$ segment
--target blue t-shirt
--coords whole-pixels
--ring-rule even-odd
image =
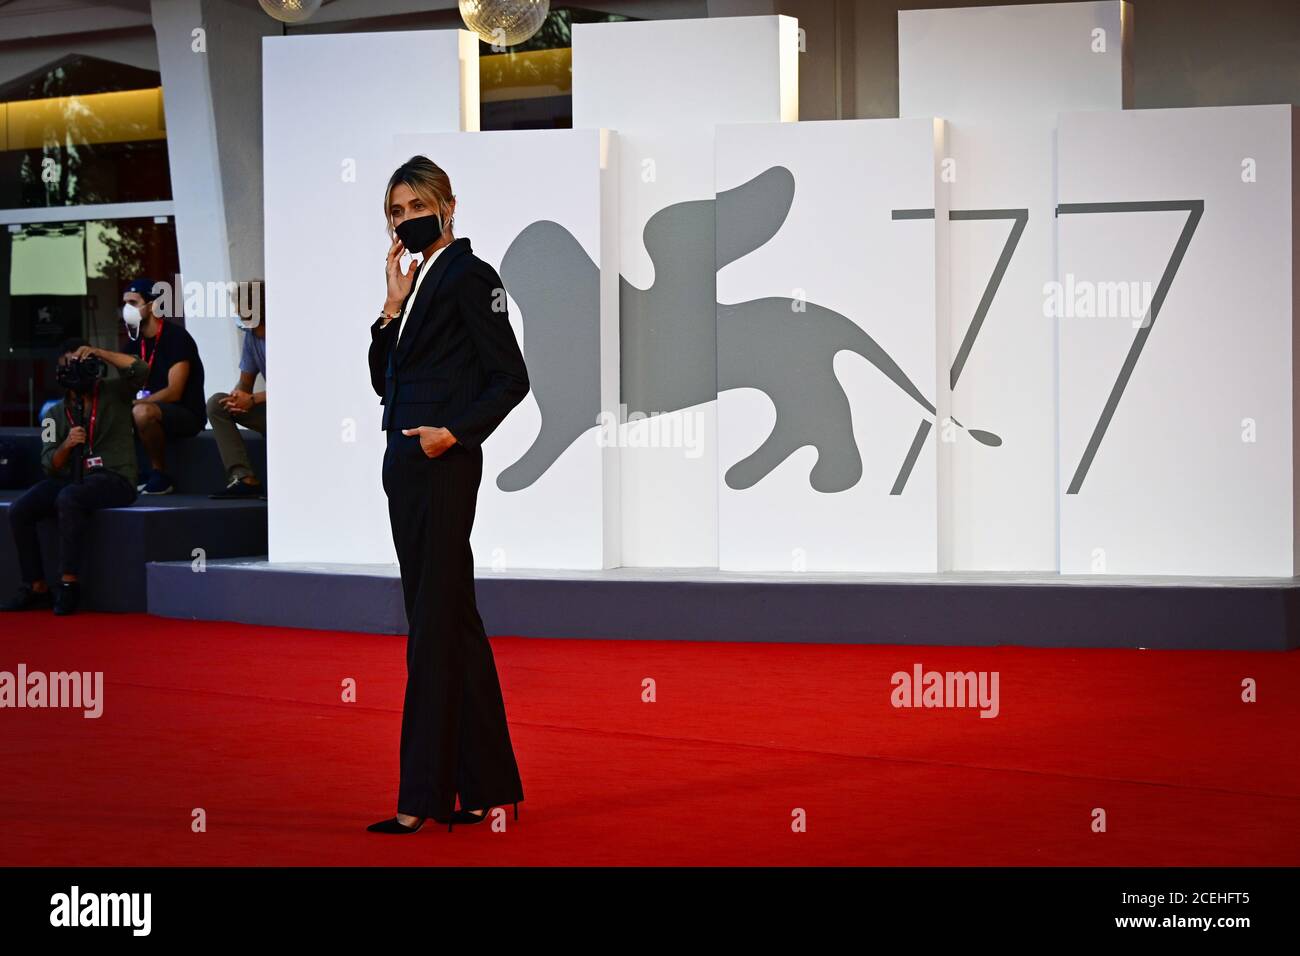
[[[265,338],[257,336],[253,330],[245,330],[244,339],[240,362],[240,371],[255,374],[259,373],[266,378]]]

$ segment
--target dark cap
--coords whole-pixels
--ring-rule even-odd
[[[134,292],[140,294],[145,300],[150,301],[154,300],[162,295],[162,291],[154,292],[155,283],[152,279],[146,278],[137,278],[128,284],[123,294]]]

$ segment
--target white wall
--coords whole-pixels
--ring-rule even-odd
[[[394,562],[395,556],[380,478],[384,447],[379,400],[371,387],[367,363],[370,331],[384,301],[384,261],[390,242],[383,213],[384,189],[393,169],[394,134],[477,127],[477,43],[468,31],[418,31],[414,32],[269,37],[264,41],[263,77],[268,367],[276,389],[268,404],[269,546],[272,561]],[[420,95],[401,93],[391,71],[376,64],[402,64],[402,76]]]
[[[620,303],[623,395],[630,412],[653,416],[622,429],[625,446],[621,458],[623,564],[631,566],[717,566],[715,284],[711,260],[714,125],[723,122],[777,122],[797,119],[797,22],[787,16],[576,24],[573,31],[573,126],[612,128],[619,134],[620,261],[626,286]],[[646,224],[667,208],[690,202],[704,204],[683,212],[691,227],[674,229],[660,251],[666,275],[658,274],[646,246]]]
[[[618,448],[600,443],[600,414],[617,414],[619,372],[616,156],[613,134],[603,130],[553,129],[404,135],[395,137],[392,166],[419,152],[446,170],[457,198],[455,235],[469,239],[474,254],[496,268],[507,292],[508,314],[529,369],[531,391],[483,444],[484,466],[471,542],[477,564],[500,572],[516,568],[598,569],[619,566]],[[519,156],[528,156],[528,176],[519,176]]]
[[[1295,255],[1293,109],[1290,105],[1065,114],[1060,127],[1059,281],[1074,280],[1076,313],[1059,318],[1061,386],[1061,572],[1289,576],[1295,575]],[[1147,308],[1116,315],[1088,308],[1089,283],[1120,283],[1157,296],[1168,273],[1167,294]],[[1189,203],[1188,209],[1142,210],[1142,203]],[[1105,312],[1123,299],[1106,291]],[[1171,268],[1181,244],[1186,254]]]
[[[961,365],[951,396],[954,420],[998,435],[1001,445],[980,444],[959,431],[952,446],[950,552],[944,565],[957,570],[1055,570],[1057,566],[1056,386],[1055,327],[1041,317],[1042,285],[1055,276],[1053,213],[1056,115],[1063,110],[1122,109],[1128,63],[1125,54],[1126,31],[1131,27],[1131,8],[1117,0],[1096,2],[900,11],[898,17],[900,116],[941,117],[948,121],[952,211],[955,218],[950,231],[951,363]],[[1015,215],[1024,217],[1023,230],[969,348],[962,349],[1016,224]]]
[[[938,178],[943,123],[914,119],[722,125],[718,128],[717,191],[739,190],[735,203],[719,198],[719,368],[718,429],[719,564],[723,569],[766,571],[938,571],[938,431],[934,428],[936,395],[947,385],[937,375],[936,351],[941,320],[946,321],[946,298],[937,294],[940,241],[949,224],[934,217],[935,204],[947,209]],[[737,242],[758,247],[730,264],[722,264],[726,249]],[[785,209],[780,192],[788,181],[792,188],[788,215],[772,217]],[[895,211],[928,210],[929,218],[895,218]],[[901,374],[915,393],[909,394],[894,377]],[[769,446],[779,449],[769,460],[762,457]]]

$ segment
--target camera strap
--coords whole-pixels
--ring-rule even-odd
[[[88,453],[93,451],[94,432],[97,416],[98,396],[100,384],[98,379],[95,383],[92,402],[92,409],[89,424],[87,431],[87,439],[85,451]],[[69,426],[72,427],[72,417],[70,412],[65,403],[64,410]]]

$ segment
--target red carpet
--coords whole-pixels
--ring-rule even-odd
[[[431,826],[408,839],[370,834],[363,827],[394,812],[405,638],[98,614],[59,619],[45,612],[0,617],[0,671],[104,671],[104,715],[95,721],[74,710],[1,709],[0,865],[738,864],[743,865],[1296,865],[1300,853],[1300,654],[932,648],[519,639],[493,639],[526,798],[504,832]],[[1000,715],[982,720],[973,709],[893,709],[889,675],[919,662],[927,669],[1000,672]],[[1258,681],[1259,703],[1240,702],[1244,677]],[[790,831],[794,808],[807,811],[807,833]],[[206,810],[207,832],[191,833],[191,811]],[[1107,813],[1107,833],[1090,832],[1091,811]],[[346,677],[357,682],[357,703],[340,700]],[[656,682],[657,703],[641,702],[645,678]]]

